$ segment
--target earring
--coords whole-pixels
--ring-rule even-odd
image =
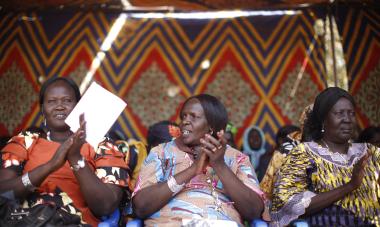
[[[321,133],[324,133],[325,132],[324,125],[322,125]]]
[[[45,128],[47,128],[46,118],[44,118],[44,123],[43,123]]]

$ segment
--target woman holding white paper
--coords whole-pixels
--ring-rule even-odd
[[[26,198],[30,207],[43,203],[52,203],[65,212],[78,215],[80,219],[73,218],[62,224],[74,224],[78,220],[83,224],[97,225],[99,221],[98,217],[111,214],[118,206],[127,192],[128,180],[127,166],[124,160],[124,154],[108,141],[103,141],[96,149],[85,142],[86,134],[86,123],[82,114],[79,120],[81,126],[75,133],[71,132],[69,127],[65,122],[66,118],[74,108],[80,97],[78,86],[70,79],[60,77],[47,80],[41,87],[40,96],[40,105],[47,132],[47,138],[43,138],[38,134],[27,132],[23,132],[11,139],[1,152],[3,163],[0,173],[0,194],[11,190],[16,198],[22,199]]]

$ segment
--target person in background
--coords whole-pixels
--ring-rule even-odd
[[[276,176],[277,171],[281,166],[285,158],[289,151],[295,147],[299,142],[289,136],[295,132],[300,132],[301,130],[300,128],[294,125],[288,125],[281,127],[278,131],[276,135],[276,147],[272,158],[270,162],[263,178],[260,184],[261,189],[265,192],[268,199],[271,201],[273,188],[273,184],[276,180]]]
[[[357,141],[359,143],[366,143],[364,142],[370,143],[378,147],[380,147],[380,127],[370,126],[366,128],[360,133],[360,134]]]
[[[148,153],[154,147],[162,143],[170,142],[171,141],[180,135],[180,131],[179,126],[175,123],[170,121],[164,120],[166,121],[161,121],[156,123],[152,125],[148,128],[147,139],[147,147]]]
[[[368,143],[349,143],[356,128],[355,109],[355,103],[353,97],[346,91],[337,87],[331,87],[324,90],[316,97],[313,108],[304,125],[304,130],[311,139],[309,142],[303,142],[289,152],[277,175],[277,179],[274,185],[271,210],[272,226],[285,226],[300,216],[308,221],[311,226],[380,226],[380,189],[379,185],[380,165],[380,149]]]
[[[237,224],[242,225],[243,220],[250,220],[260,217],[263,211],[264,197],[259,187],[255,172],[247,156],[239,151],[228,146],[224,134],[228,119],[227,111],[223,105],[216,97],[205,94],[201,94],[187,98],[180,111],[181,124],[180,122],[181,135],[174,140],[152,148],[141,169],[138,182],[132,196],[133,202],[133,209],[138,218],[145,219],[145,226],[178,226],[188,224],[209,225],[211,221],[215,225],[229,224]]]
[[[265,146],[266,142],[264,133],[261,128],[260,128],[256,126],[251,126],[245,130],[243,137],[243,153],[249,156],[252,164],[255,169],[257,169],[260,161],[260,157],[266,152]]]
[[[235,141],[235,137],[237,132],[237,128],[231,123],[229,122],[226,127],[225,134],[224,134],[227,141],[227,144],[236,149],[237,147]]]
[[[86,123],[83,113],[79,119],[80,127],[76,132],[71,132],[65,120],[80,99],[79,87],[71,79],[60,77],[54,77],[44,82],[41,88],[39,101],[46,129],[46,135],[25,131],[13,137],[1,151],[1,156],[3,163],[0,173],[0,193],[12,192],[17,199],[21,200],[25,199],[26,203],[22,203],[25,208],[32,207],[42,204],[54,204],[59,210],[61,215],[67,213],[74,215],[79,218],[65,221],[75,221],[61,224],[77,224],[76,219],[80,223],[95,226],[99,223],[99,218],[114,212],[128,190],[128,168],[124,160],[124,156],[112,143],[102,141],[96,149],[86,142]]]

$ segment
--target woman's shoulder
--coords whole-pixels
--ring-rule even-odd
[[[228,145],[227,145],[225,153],[225,157],[232,160],[233,159],[238,160],[239,164],[241,161],[248,160],[248,161],[250,160],[248,155],[239,150]]]
[[[232,147],[229,145],[226,146],[226,150],[225,152],[227,156],[227,154],[230,155],[237,155],[239,154],[240,156],[240,154],[247,155],[245,154],[241,151],[237,149]]]
[[[291,150],[289,151],[288,155],[291,154],[298,154],[296,155],[303,154],[307,154],[315,148],[317,147],[317,143],[316,143],[313,141],[309,142],[302,142],[297,145]]]
[[[165,153],[171,152],[176,152],[180,151],[174,140],[173,141],[165,142],[167,143],[162,143],[154,147],[150,150],[149,154],[156,155],[160,157],[165,155]]]
[[[363,151],[369,152],[371,154],[378,156],[380,156],[380,148],[370,143],[353,143],[352,146],[356,145],[355,146],[359,149]]]
[[[40,138],[44,138],[39,133],[25,130],[23,131],[22,131],[18,134],[12,137],[11,138],[8,142],[8,144],[13,143],[19,144],[23,146],[25,146],[26,149],[30,148],[32,144],[33,144]]]

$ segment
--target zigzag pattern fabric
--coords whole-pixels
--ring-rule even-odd
[[[341,7],[338,12],[338,24],[343,41],[343,46],[347,63],[349,82],[349,90],[354,95],[357,106],[358,112],[359,125],[363,128],[369,125],[375,125],[379,126],[380,122],[380,15],[379,10],[373,9],[369,7],[362,9],[352,9],[345,7]]]
[[[114,125],[113,129],[122,131],[126,136],[144,140],[149,125],[157,121],[166,119],[178,120],[179,107],[188,96],[200,93],[209,93],[219,97],[228,109],[232,123],[238,127],[237,142],[241,146],[243,131],[252,124],[262,127],[270,143],[274,141],[274,135],[280,126],[290,123],[299,124],[298,119],[304,107],[311,103],[318,92],[326,87],[323,41],[316,34],[313,27],[316,20],[325,17],[325,10],[321,8],[288,11],[277,15],[263,15],[223,19],[138,19],[129,14],[121,31],[112,46],[105,54],[104,60],[95,72],[93,79],[112,92],[126,100],[128,106]],[[81,83],[118,15],[100,12],[73,13],[65,12],[48,13],[6,14],[0,21],[0,135],[12,135],[31,125],[42,126],[43,119],[39,111],[38,94],[41,79],[57,76],[68,76]],[[357,77],[352,77],[352,86],[359,82],[355,82]],[[208,68],[202,68],[204,63],[210,63]],[[374,26],[364,23],[355,26]],[[359,69],[355,66],[351,71],[355,72]],[[360,117],[367,118],[365,111]],[[350,62],[355,62],[354,55]]]

